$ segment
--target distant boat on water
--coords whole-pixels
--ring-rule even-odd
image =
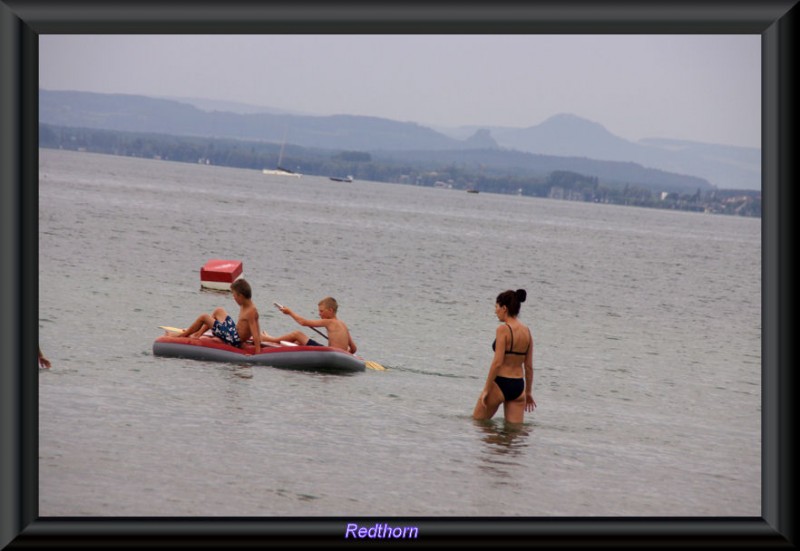
[[[353,182],[353,177],[352,175],[348,175],[348,176],[344,178],[332,176],[328,178],[333,181],[342,182]]]
[[[276,167],[276,169],[263,169],[262,172],[263,174],[270,175],[288,176],[300,178],[302,174],[285,169],[281,167]]]
[[[286,132],[284,135],[283,143],[282,143],[276,168],[274,169],[262,169],[262,173],[266,175],[287,176],[295,177],[299,178],[303,174],[292,171],[281,166],[286,140]]]
[[[475,194],[479,193],[479,190],[474,188],[469,188],[465,191],[467,191],[467,193],[471,193]]]

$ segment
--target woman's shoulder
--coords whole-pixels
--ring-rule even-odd
[[[524,332],[531,333],[531,331],[530,327],[526,324],[518,320],[517,321],[513,328],[515,332],[519,331]]]

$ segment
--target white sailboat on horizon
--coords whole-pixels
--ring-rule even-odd
[[[284,134],[283,142],[280,150],[277,165],[275,169],[262,169],[262,173],[268,175],[290,176],[300,178],[302,174],[283,168],[281,165],[286,139],[287,129]]]

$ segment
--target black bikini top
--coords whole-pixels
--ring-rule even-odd
[[[510,325],[506,323],[508,327],[511,334],[511,339],[510,343],[509,350],[505,351],[506,354],[521,355],[527,355],[530,346],[530,342],[524,352],[519,352],[513,351],[513,331],[510,326]],[[496,338],[492,345],[492,350],[495,351],[496,347]]]

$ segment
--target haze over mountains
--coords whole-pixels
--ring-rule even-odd
[[[696,142],[655,138],[632,142],[613,135],[600,124],[568,114],[560,114],[549,118],[539,125],[527,128],[488,127],[493,138],[503,147],[516,150],[556,156],[587,157],[591,159],[630,162],[665,171],[702,177],[717,187],[728,189],[761,189],[761,149],[700,143]],[[475,128],[465,128],[461,132],[469,132]]]
[[[496,163],[513,162],[523,153],[544,156],[551,165],[557,157],[571,158],[567,165],[599,166],[589,161],[614,161],[613,165],[634,163],[644,168],[701,178],[717,188],[757,190],[761,188],[761,149],[655,138],[634,142],[615,136],[598,123],[568,114],[558,114],[535,126],[525,128],[491,127],[431,128],[412,122],[401,122],[374,117],[343,115],[320,116],[292,113],[263,107],[199,99],[166,99],[116,94],[40,90],[39,101],[39,123],[63,126],[176,135],[220,137],[294,144],[305,147],[341,151],[363,151],[408,157],[432,158],[439,152],[447,152],[451,156],[471,150],[481,150]]]

